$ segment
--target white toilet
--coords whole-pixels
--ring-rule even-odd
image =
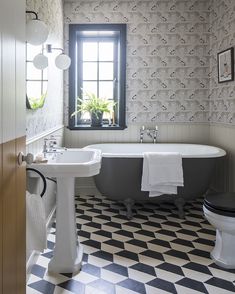
[[[216,228],[216,239],[215,246],[211,253],[211,257],[218,266],[229,269],[235,269],[235,193],[217,193],[219,194],[207,195],[205,198],[203,208],[204,214],[209,223]]]

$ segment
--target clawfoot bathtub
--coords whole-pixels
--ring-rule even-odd
[[[135,202],[144,201],[173,201],[178,209],[178,214],[180,218],[184,218],[184,205],[187,200],[193,199],[202,196],[208,190],[212,177],[216,162],[220,158],[226,155],[225,151],[219,148],[205,145],[189,144],[166,144],[160,143],[156,144],[116,143],[108,143],[104,144],[95,144],[87,146],[86,148],[100,149],[102,153],[102,162],[100,174],[95,176],[95,182],[98,189],[104,195],[113,200],[121,201],[126,205],[128,218],[132,218],[132,207]],[[184,187],[178,187],[177,195],[164,195],[149,198],[149,193],[141,191],[141,183],[143,160],[143,152],[178,152],[182,154],[183,160],[184,183]]]

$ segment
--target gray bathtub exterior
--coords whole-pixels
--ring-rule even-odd
[[[184,218],[184,213],[183,206],[187,200],[198,198],[206,193],[210,185],[217,160],[222,158],[183,158],[184,187],[178,187],[178,191],[177,195],[163,195],[156,197],[150,197],[148,192],[141,191],[141,183],[143,162],[143,158],[136,158],[104,157],[102,160],[101,171],[95,178],[95,182],[97,187],[100,192],[112,200],[123,201],[126,205],[128,218],[132,218],[131,208],[134,202],[147,201],[156,202],[169,201],[174,202],[178,209],[179,217]]]

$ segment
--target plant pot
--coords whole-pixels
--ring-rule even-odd
[[[92,112],[91,115],[91,126],[96,127],[102,126],[103,112]]]

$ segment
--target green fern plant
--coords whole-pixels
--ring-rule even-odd
[[[99,115],[105,113],[111,113],[113,110],[116,103],[115,103],[104,98],[97,97],[94,93],[84,92],[83,92],[83,99],[80,98],[79,97],[77,98],[78,102],[77,105],[77,109],[71,116],[71,117],[76,115],[76,114],[80,112],[83,113],[87,112],[91,115],[93,114],[98,118]],[[84,98],[88,98],[86,99],[84,99]]]

